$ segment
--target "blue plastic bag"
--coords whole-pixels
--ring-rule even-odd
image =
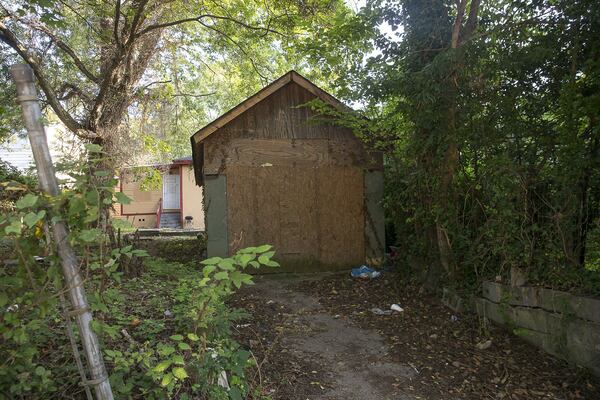
[[[351,276],[357,278],[370,279],[378,277],[381,273],[365,265],[360,266],[362,267],[352,269],[351,274]]]

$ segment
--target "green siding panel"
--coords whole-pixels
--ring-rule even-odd
[[[227,216],[226,175],[208,175],[204,177],[204,196],[205,218],[207,237],[207,253],[208,257],[227,257],[229,252],[227,232],[228,232],[227,221]]]
[[[371,264],[382,264],[385,252],[385,225],[383,205],[382,204],[384,188],[383,171],[365,171],[364,179],[365,191],[365,236],[366,254],[367,262]]]

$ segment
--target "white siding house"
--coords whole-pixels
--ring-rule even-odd
[[[21,136],[15,135],[6,142],[0,144],[0,159],[8,163],[21,170],[25,170],[34,166],[34,162],[29,140],[26,136]],[[51,155],[54,161],[65,156],[80,153],[80,145],[73,140],[73,136],[65,132],[61,125],[52,125],[46,128],[46,132],[50,149]]]

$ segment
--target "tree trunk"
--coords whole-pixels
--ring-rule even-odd
[[[600,140],[596,137],[590,140],[587,162],[583,170],[578,187],[578,206],[576,212],[576,231],[574,234],[574,239],[573,252],[579,267],[585,267],[587,235],[593,220],[597,215],[597,210],[590,209],[590,200],[591,180],[594,168],[593,164],[598,157],[598,153],[600,146]],[[590,126],[587,131],[591,133],[595,130]]]

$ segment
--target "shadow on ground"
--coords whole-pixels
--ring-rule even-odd
[[[282,275],[256,276],[257,285],[244,289],[233,298],[233,305],[246,309],[250,317],[236,326],[236,336],[241,343],[251,349],[259,365],[252,380],[274,399],[290,400],[321,399],[333,400],[412,399],[600,399],[599,382],[584,371],[571,368],[566,364],[547,355],[500,328],[482,331],[477,317],[458,316],[458,320],[434,298],[418,295],[416,288],[399,286],[400,278],[392,274],[370,281],[354,280],[346,274],[324,275]],[[389,315],[375,315],[370,310],[375,307],[388,308],[393,303],[400,303],[406,311]],[[492,347],[478,351],[476,344],[488,339],[492,339]]]

